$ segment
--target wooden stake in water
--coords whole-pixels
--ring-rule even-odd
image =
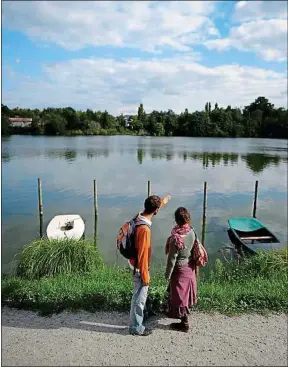
[[[205,244],[206,226],[206,219],[207,195],[207,182],[204,182],[204,189],[203,204],[203,208],[202,225],[202,243],[205,248]],[[197,265],[196,270],[196,275],[198,279],[199,273],[199,268]]]
[[[148,198],[151,194],[151,182],[149,179],[148,184]]]
[[[206,228],[206,219],[207,195],[207,182],[204,182],[204,190],[203,205],[203,209],[202,226],[202,242],[203,246],[205,246],[205,242]]]
[[[94,196],[94,240],[96,246],[97,240],[97,234],[98,210],[98,205],[97,188],[97,181],[95,180],[93,181],[94,187],[93,186]]]
[[[39,212],[40,230],[40,238],[43,238],[43,210],[42,193],[42,183],[40,178],[38,178],[38,202]]]
[[[95,217],[98,218],[98,205],[97,190],[97,182],[98,181],[94,180],[94,207]]]
[[[258,191],[258,179],[255,183],[254,199],[253,206],[253,218],[256,218],[257,203]]]

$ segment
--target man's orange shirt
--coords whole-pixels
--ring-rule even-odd
[[[136,227],[135,234],[135,247],[137,251],[138,257],[136,266],[139,270],[143,281],[143,285],[149,285],[150,280],[149,271],[151,256],[151,232],[150,228],[146,225],[141,225]],[[135,259],[130,259],[131,266],[135,266]],[[164,205],[163,198],[162,200],[160,208]]]
[[[141,225],[136,227],[135,234],[135,247],[137,251],[138,257],[136,267],[139,269],[142,279],[144,285],[149,285],[150,280],[149,271],[150,262],[151,256],[151,232],[150,228],[146,225]],[[130,260],[131,265],[135,266],[135,258]]]

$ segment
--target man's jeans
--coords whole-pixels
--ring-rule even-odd
[[[141,276],[139,272],[136,273],[133,277],[134,290],[133,295],[131,302],[130,319],[130,323],[129,332],[132,334],[136,333],[141,334],[144,332],[145,328],[143,324],[144,310],[148,294],[148,290],[149,286],[144,286],[142,282]]]

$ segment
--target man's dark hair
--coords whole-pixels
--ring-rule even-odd
[[[153,195],[147,198],[144,203],[144,212],[147,214],[151,214],[156,210],[160,208],[161,204],[161,199],[159,196]]]
[[[177,224],[181,226],[187,224],[191,224],[191,217],[189,212],[186,208],[182,207],[179,207],[175,212],[175,220]]]

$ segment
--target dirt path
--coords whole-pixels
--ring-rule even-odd
[[[231,318],[219,314],[213,315],[198,313],[191,315],[191,331],[187,334],[169,330],[166,326],[172,321],[164,318],[151,320],[148,324],[155,329],[153,335],[146,337],[135,337],[128,335],[127,324],[129,319],[127,314],[97,312],[93,314],[84,312],[74,313],[64,313],[48,318],[39,317],[34,313],[3,308],[2,313],[2,366],[98,366],[140,365],[145,366],[212,366],[287,366],[287,316],[282,314],[267,317],[252,315]]]

